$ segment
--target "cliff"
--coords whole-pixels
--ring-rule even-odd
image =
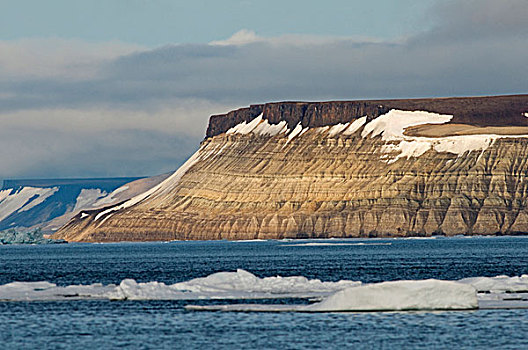
[[[199,149],[180,169],[154,188],[119,205],[86,212],[74,218],[53,236],[71,241],[133,241],[191,239],[250,239],[326,237],[426,236],[434,234],[511,234],[528,232],[528,165],[526,159],[528,148],[528,95],[490,97],[328,102],[287,102],[256,105],[211,118],[206,137]]]

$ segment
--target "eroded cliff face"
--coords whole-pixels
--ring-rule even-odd
[[[194,156],[170,177],[153,189],[118,206],[92,212],[73,219],[53,237],[73,241],[135,241],[189,239],[257,239],[401,236],[443,234],[500,234],[528,232],[528,117],[528,96],[484,98],[315,103],[278,103],[239,110],[223,116],[212,117],[207,136]],[[494,126],[492,134],[478,134],[474,126]],[[417,130],[407,135],[406,130],[427,125],[428,134],[422,137]],[[442,128],[440,137],[434,131],[435,124]],[[457,133],[448,132],[451,124]]]

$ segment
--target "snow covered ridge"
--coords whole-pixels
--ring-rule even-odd
[[[0,231],[13,228],[20,231],[40,228],[46,233],[52,232],[62,226],[73,217],[84,211],[95,210],[109,205],[116,204],[132,197],[142,190],[144,184],[145,190],[153,186],[158,177],[149,178],[139,178],[135,177],[117,178],[58,179],[38,179],[4,180],[3,186],[0,190]]]
[[[163,193],[171,188],[171,186],[177,184],[181,178],[193,165],[199,161],[204,160],[212,154],[214,153],[219,154],[222,150],[215,149],[209,152],[203,152],[203,145],[199,150],[194,153],[186,162],[171,175],[163,181],[148,190],[133,197],[120,205],[112,207],[97,214],[94,221],[96,221],[104,217],[101,221],[101,224],[113,215],[113,213],[119,210],[128,208],[140,202],[155,193]]]
[[[444,124],[450,122],[454,116],[421,111],[407,111],[393,109],[386,113],[366,123],[367,117],[362,117],[351,122],[329,126],[314,128],[319,133],[327,133],[328,137],[334,137],[338,135],[352,135],[361,129],[361,137],[366,138],[380,137],[387,143],[382,149],[382,160],[390,164],[401,158],[419,157],[429,150],[433,150],[437,152],[447,152],[460,156],[467,152],[477,151],[482,152],[492,145],[495,140],[502,138],[511,138],[528,137],[528,135],[505,135],[489,134],[463,135],[440,137],[421,137],[404,135],[405,129],[414,126],[433,124]],[[282,121],[278,124],[270,124],[261,114],[249,123],[243,122],[229,129],[225,134],[247,134],[252,133],[262,136],[276,136],[282,134],[287,135],[286,145],[294,138],[302,136],[310,128],[303,128],[300,122],[292,131],[288,128],[286,122]],[[523,114],[528,118],[528,113]]]
[[[58,187],[46,188],[31,187],[27,186],[17,190],[11,189],[0,190],[0,221],[1,221],[15,212],[22,212],[27,211],[36,206],[44,202],[48,198],[58,191]]]
[[[489,304],[494,308],[509,307],[528,307],[528,275],[517,277],[509,277],[505,276],[468,278],[457,281],[426,280],[414,281],[397,281],[367,284],[355,281],[326,282],[301,276],[283,277],[278,276],[260,278],[247,271],[239,269],[235,272],[219,272],[208,276],[170,285],[159,282],[138,283],[131,279],[125,279],[118,285],[104,285],[100,284],[60,286],[47,282],[14,282],[0,286],[0,301],[34,301],[103,299],[112,300],[188,300],[267,299],[290,298],[315,299],[320,301],[306,305],[247,305],[189,306],[192,310],[325,312],[335,311],[455,310],[486,308]]]

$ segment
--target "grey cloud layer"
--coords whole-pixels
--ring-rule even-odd
[[[65,133],[58,130],[50,130],[45,133],[27,128],[14,128],[9,130],[1,129],[0,134],[1,144],[0,151],[1,167],[3,178],[17,177],[22,178],[85,177],[124,176],[132,175],[137,176],[150,175],[172,171],[178,163],[182,163],[197,147],[196,138],[185,135],[141,130],[122,130],[98,133],[84,132]]]
[[[458,41],[461,40],[489,40],[493,38],[525,38],[528,33],[528,27],[526,18],[528,13],[528,2],[524,0],[505,0],[501,1],[491,0],[446,0],[442,1],[438,1],[429,14],[429,18],[437,22],[437,25],[428,36],[437,40],[441,39]]]
[[[100,149],[91,149],[92,173],[114,174],[126,169],[129,175],[144,174],[147,168],[154,174],[175,166],[202,137],[209,114],[225,112],[227,108],[272,100],[315,100],[527,93],[528,23],[524,17],[528,10],[528,2],[523,0],[469,0],[465,1],[442,1],[425,17],[436,23],[435,29],[395,42],[360,42],[350,39],[331,38],[314,40],[299,37],[255,38],[253,42],[242,45],[173,45],[101,60],[93,74],[70,79],[66,76],[53,77],[27,73],[17,79],[0,79],[0,122],[18,113],[43,111],[38,118],[46,118],[46,110],[67,109],[79,111],[101,109],[108,118],[119,119],[123,125],[112,132],[125,135],[120,146],[102,156],[96,154],[107,146],[111,149],[112,136],[99,136]],[[19,161],[11,164],[9,170],[0,169],[0,177],[24,174],[53,173],[41,164],[37,164],[27,155],[20,155]],[[153,133],[161,140],[189,138],[192,142],[182,142],[167,159],[162,155],[170,153],[165,147],[152,142],[142,148],[135,147],[134,140],[150,137]],[[87,172],[89,167],[73,160],[81,152],[67,145],[72,141],[65,137],[62,147],[71,151],[63,156],[72,174],[76,168]],[[152,119],[154,127],[138,125],[137,118],[126,118],[140,111],[145,119]],[[71,131],[87,142],[94,134],[89,126],[87,131],[81,128]],[[119,152],[125,152],[129,141],[138,158],[119,158]],[[189,106],[201,100],[193,114],[189,117]],[[174,131],[164,126],[163,121],[170,121]],[[10,147],[2,137],[0,147]],[[55,130],[61,130],[60,122],[55,121]],[[0,152],[0,165],[7,155]],[[134,136],[123,130],[134,130]],[[53,137],[50,132],[40,137]]]

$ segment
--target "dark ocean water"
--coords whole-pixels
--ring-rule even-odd
[[[72,348],[94,349],[115,348],[268,348],[443,348],[528,348],[528,310],[490,310],[443,312],[385,313],[325,313],[319,314],[190,312],[183,308],[190,301],[128,301],[83,300],[52,302],[0,302],[0,349],[38,348],[43,349]],[[242,268],[260,277],[275,276],[302,276],[328,281],[337,281],[343,279],[371,282],[405,279],[423,279],[430,278],[454,280],[466,277],[528,274],[528,237],[494,237],[490,238],[442,238],[431,240],[350,240],[346,242],[387,243],[391,245],[355,245],[293,246],[294,242],[269,241],[265,242],[180,242],[158,243],[82,244],[39,246],[0,246],[0,285],[16,281],[47,281],[61,285],[101,283],[119,283],[126,278],[132,278],[139,282],[157,281],[171,284],[221,271],[232,271]]]

